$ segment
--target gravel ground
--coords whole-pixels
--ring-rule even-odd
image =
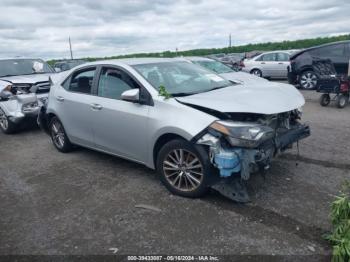
[[[300,144],[300,158],[294,148],[276,159],[266,177],[254,176],[250,183],[252,202],[245,205],[235,203],[213,192],[201,199],[188,199],[171,195],[159,182],[153,171],[135,163],[81,148],[69,154],[62,154],[55,150],[48,136],[33,127],[15,135],[7,136],[0,134],[0,153],[1,157],[0,174],[0,255],[20,254],[55,255],[111,254],[110,248],[118,248],[118,254],[206,254],[225,255],[234,254],[267,255],[302,255],[329,255],[330,247],[322,238],[323,234],[330,230],[329,205],[344,179],[350,177],[350,163],[349,159],[350,145],[350,106],[341,110],[332,105],[324,109],[318,103],[318,94],[314,92],[304,92],[307,102],[304,108],[303,120],[311,123],[312,135]],[[136,205],[150,205],[152,209],[137,208]]]

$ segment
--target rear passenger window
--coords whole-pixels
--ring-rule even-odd
[[[262,56],[260,61],[276,61],[276,54],[274,53],[270,53],[272,54],[266,54]]]
[[[335,44],[337,45],[332,45],[324,47],[319,48],[318,52],[321,57],[328,57],[328,56],[332,57],[337,56],[337,57],[341,57],[345,55],[345,45],[343,44]]]
[[[104,68],[102,71],[99,81],[98,88],[98,96],[103,97],[120,100],[121,98],[121,94],[125,91],[136,88],[140,88],[139,87],[133,79],[128,75],[124,72],[116,69]]]
[[[64,83],[64,87],[68,90],[74,92],[82,93],[87,94],[91,94],[92,90],[92,85],[96,69],[97,68],[90,68],[85,70],[84,70],[73,74],[70,81],[67,81],[67,83]]]
[[[277,53],[277,61],[289,61],[289,55],[285,53]]]

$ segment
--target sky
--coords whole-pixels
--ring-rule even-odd
[[[170,51],[203,48],[223,47],[228,45],[228,35],[232,33],[232,45],[273,41],[302,39],[323,36],[330,36],[350,33],[350,0],[291,0],[287,1],[279,0],[217,0],[213,1],[205,0],[154,0],[150,1],[134,0],[61,0],[57,1],[39,0],[0,0],[0,57],[22,56],[27,57],[39,57],[45,59],[69,58],[69,51],[68,36],[72,39],[74,57],[99,57],[133,53]]]

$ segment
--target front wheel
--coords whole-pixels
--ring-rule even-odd
[[[312,90],[316,88],[318,79],[317,75],[313,72],[313,71],[309,70],[302,73],[301,74],[299,80],[299,84],[302,89],[308,90]]]
[[[12,134],[17,130],[17,126],[9,119],[1,108],[0,109],[0,127],[3,133],[8,134]]]
[[[253,75],[260,77],[262,77],[262,71],[258,69],[253,69],[253,71],[252,69],[250,73]]]
[[[170,192],[177,195],[194,198],[203,196],[208,191],[211,172],[211,166],[208,154],[204,148],[200,146],[196,146],[185,140],[177,139],[166,143],[159,152],[157,159],[157,170],[162,182]]]
[[[323,106],[328,106],[331,100],[330,95],[328,94],[322,94],[320,98],[320,105]]]
[[[57,150],[64,153],[70,152],[73,148],[73,146],[69,140],[67,136],[63,126],[59,119],[57,117],[53,117],[50,123],[50,135],[53,143]]]
[[[337,100],[337,104],[338,108],[343,108],[348,104],[349,100],[349,96],[341,94],[339,94]]]

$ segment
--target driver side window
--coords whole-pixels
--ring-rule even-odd
[[[128,75],[124,72],[116,69],[110,68],[103,68],[100,77],[98,85],[98,96],[113,99],[121,100],[122,93],[130,89],[139,88],[136,82]]]

